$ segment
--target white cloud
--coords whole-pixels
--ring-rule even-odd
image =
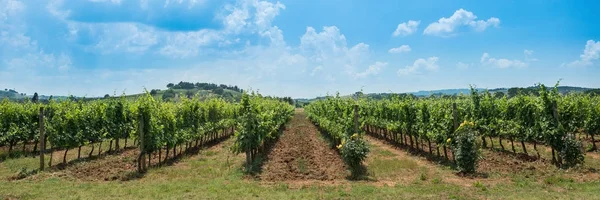
[[[468,69],[470,66],[470,64],[467,64],[462,62],[458,62],[456,65],[458,69]]]
[[[406,22],[399,24],[398,25],[396,29],[393,33],[393,36],[407,36],[412,34],[417,31],[417,29],[420,23],[420,21],[416,21],[410,20],[407,22]]]
[[[23,56],[10,59],[6,63],[9,69],[20,68],[15,70],[23,71],[34,70],[39,70],[45,68],[51,68],[57,69],[61,71],[67,70],[71,68],[72,62],[70,56],[63,54],[57,56],[53,54],[47,54],[43,52],[39,52],[35,53],[31,53]]]
[[[527,65],[529,64],[519,60],[512,60],[501,58],[495,58],[491,57],[488,53],[484,53],[479,61],[483,64],[493,65],[493,66],[504,69],[513,67],[518,68],[523,68],[529,66]]]
[[[375,75],[379,74],[381,70],[387,66],[389,64],[386,62],[377,62],[374,64],[369,66],[365,71],[358,73],[353,74],[355,78],[364,78],[371,75]]]
[[[583,54],[580,55],[580,59],[567,64],[566,65],[570,67],[578,67],[589,66],[594,64],[593,61],[598,60],[600,57],[600,41],[595,42],[594,40],[587,40],[585,48]]]
[[[104,3],[109,2],[115,4],[121,4],[122,1],[120,0],[88,0],[91,2],[100,2]],[[167,1],[168,3],[168,0]]]
[[[177,33],[167,36],[167,40],[166,45],[162,47],[159,51],[160,54],[170,57],[175,58],[185,58],[198,55],[200,48],[210,45],[221,39],[221,36],[215,31],[204,29],[198,31]]]
[[[407,66],[398,70],[397,73],[400,76],[404,76],[414,74],[421,74],[420,69],[423,69],[427,71],[437,71],[439,68],[439,64],[438,66],[437,62],[439,59],[438,57],[430,57],[426,59],[421,58],[417,59],[411,66]]]
[[[534,52],[533,50],[529,50],[525,49],[524,52],[525,56],[525,60],[528,61],[539,61],[537,60],[539,59],[535,58],[532,57]]]
[[[224,18],[223,22],[225,26],[226,30],[230,31],[234,33],[237,33],[243,30],[248,23],[247,21],[250,17],[249,11],[247,9],[239,8],[234,8],[231,13]]]
[[[57,51],[53,49],[46,51],[39,45],[37,40],[28,35],[31,27],[26,18],[23,14],[28,7],[22,1],[4,0],[0,0],[0,71],[3,71],[7,74],[15,75],[24,77],[23,74],[35,74],[40,73],[49,74],[68,70],[72,65],[72,59],[68,54]]]
[[[105,54],[110,53],[130,52],[133,53],[142,53],[158,43],[158,39],[156,33],[156,31],[149,27],[142,25],[138,25],[131,23],[112,23],[110,24],[94,25],[94,27],[97,31],[100,39],[95,47]],[[191,43],[195,41],[187,41]]]
[[[23,12],[26,8],[25,4],[19,1],[11,0],[1,0],[0,3],[0,20],[7,20],[9,16],[10,16]]]
[[[436,22],[429,24],[424,31],[424,34],[428,35],[441,36],[451,36],[459,27],[466,26],[471,28],[476,31],[480,32],[483,31],[489,27],[496,27],[500,24],[500,20],[498,18],[492,17],[487,20],[476,20],[478,17],[471,12],[461,8],[461,9],[455,11],[453,15],[448,18],[441,18]]]
[[[338,80],[333,76],[339,76],[341,71],[345,72],[349,77],[356,78],[356,75],[363,73],[356,70],[358,66],[365,66],[369,61],[369,45],[363,43],[359,43],[353,46],[349,47],[345,37],[336,26],[325,26],[321,32],[317,32],[314,28],[308,26],[305,34],[301,38],[299,49],[302,53],[314,66],[321,66],[322,68],[319,74],[320,76],[330,80]],[[376,71],[377,67],[381,67],[381,65],[377,65],[372,68],[366,75],[372,74]],[[326,78],[331,75],[334,78]]]
[[[243,0],[233,5],[229,4],[225,6],[225,10],[229,12],[222,20],[225,27],[225,32],[236,33],[247,31],[254,33],[264,31],[270,28],[273,20],[279,14],[281,10],[285,9],[285,5],[279,2],[273,3],[267,1],[253,0]]]
[[[399,53],[410,52],[411,50],[410,46],[408,45],[402,45],[402,46],[394,48],[388,50],[389,53]]]
[[[315,76],[316,74],[317,73],[322,70],[323,70],[323,67],[322,66],[318,66],[314,68],[311,73],[310,76]]]
[[[268,29],[271,25],[272,20],[278,15],[279,15],[280,10],[285,9],[285,5],[281,4],[280,2],[276,2],[275,4],[267,1],[255,1],[254,5],[256,9],[255,19],[255,23],[258,27],[259,30],[263,30]]]
[[[191,8],[198,4],[202,4],[206,2],[206,0],[166,0],[164,6],[164,7],[168,7],[170,5],[177,4],[181,4],[188,3],[188,8]],[[140,1],[143,5],[145,3],[147,6],[147,0],[142,0]],[[110,0],[113,1],[122,1],[120,0]]]
[[[285,43],[282,31],[276,26],[274,26],[264,31],[259,34],[264,37],[268,37],[270,41],[270,44],[276,46],[285,46]]]

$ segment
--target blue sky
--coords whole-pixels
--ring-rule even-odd
[[[139,93],[144,89],[165,88],[166,83],[183,81],[224,83],[255,90],[267,95],[302,97],[313,97],[338,92],[346,94],[361,90],[365,92],[410,92],[422,90],[465,88],[470,84],[485,88],[528,86],[538,83],[554,84],[560,78],[563,85],[600,87],[600,27],[598,23],[600,2],[589,0],[576,1],[540,0],[488,1],[390,1],[292,0],[269,1],[255,0],[220,1],[200,0],[171,0],[163,1],[141,0],[64,0],[34,1],[0,0],[0,87],[15,89],[20,92],[61,95],[94,96],[117,93]]]

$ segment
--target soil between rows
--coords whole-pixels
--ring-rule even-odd
[[[344,179],[349,174],[340,156],[334,149],[330,148],[328,144],[321,136],[316,126],[311,123],[306,117],[305,113],[301,110],[296,110],[292,119],[280,138],[275,144],[266,157],[261,174],[259,175],[261,180],[270,181],[283,181],[314,180],[327,181],[339,179]]]

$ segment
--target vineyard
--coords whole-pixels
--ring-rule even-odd
[[[40,103],[31,101],[15,102],[4,100],[0,103],[0,174],[3,178],[0,188],[0,198],[19,198],[39,187],[47,188],[30,194],[35,198],[57,197],[72,193],[80,197],[90,195],[96,198],[98,190],[83,190],[79,183],[98,185],[106,183],[101,190],[115,192],[109,197],[122,198],[141,198],[150,195],[154,198],[182,197],[211,198],[245,198],[246,193],[252,193],[254,198],[332,198],[369,194],[377,198],[403,197],[408,198],[431,197],[504,198],[506,191],[514,192],[507,198],[519,198],[521,194],[530,193],[550,198],[570,197],[561,190],[580,191],[582,196],[597,194],[600,162],[596,141],[600,132],[600,97],[578,93],[561,95],[556,87],[537,86],[537,94],[519,94],[499,97],[488,91],[480,92],[473,88],[467,95],[416,98],[408,95],[394,95],[390,98],[375,100],[358,94],[352,97],[329,96],[312,102],[302,109],[296,109],[286,100],[262,96],[257,93],[243,93],[240,102],[229,102],[219,98],[202,99],[195,97],[164,101],[147,93],[136,98],[114,97],[87,101],[70,99]],[[118,187],[144,192],[143,187],[153,187],[152,193],[136,192],[125,194]],[[169,192],[159,193],[164,186]]]

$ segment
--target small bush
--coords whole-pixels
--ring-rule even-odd
[[[343,159],[349,166],[354,177],[360,173],[362,161],[365,160],[368,153],[370,151],[367,143],[361,138],[356,134],[355,134],[346,141],[342,142],[342,144],[337,148],[340,148],[342,157]]]
[[[423,181],[427,180],[427,174],[423,173],[421,173],[419,178],[422,182]]]
[[[576,140],[571,137],[566,137],[564,141],[564,145],[561,151],[560,150],[560,155],[564,160],[562,167],[567,168],[574,167],[576,166],[584,163],[584,153],[581,148],[582,147],[581,142]]]
[[[474,124],[475,123],[464,121],[457,130],[453,143],[454,153],[455,153],[457,169],[463,173],[474,173],[477,167],[480,155],[477,143],[476,132]]]

